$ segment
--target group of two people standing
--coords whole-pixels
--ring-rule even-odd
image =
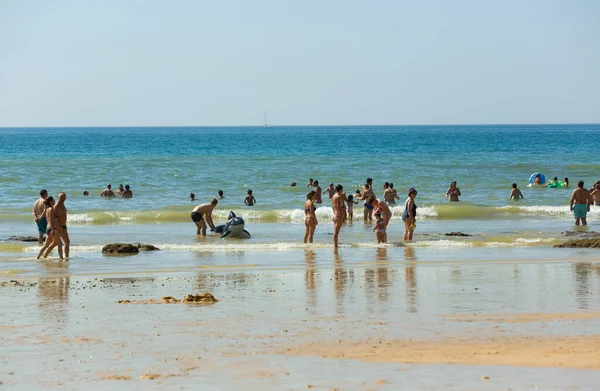
[[[392,215],[391,211],[385,202],[377,198],[372,190],[372,179],[367,177],[367,181],[363,187],[363,191],[358,194],[357,199],[361,199],[365,201],[364,206],[364,215],[365,221],[372,220],[373,213],[377,221],[374,230],[376,232],[378,243],[387,243],[387,235],[386,230]],[[339,184],[334,188],[335,192],[331,197],[334,229],[333,240],[334,248],[338,247],[340,230],[347,217],[351,221],[352,207],[354,203],[350,195],[348,198],[343,192],[343,186]],[[305,228],[304,243],[312,243],[318,221],[316,215],[316,208],[315,204],[318,200],[318,195],[317,191],[313,190],[307,193],[304,206],[305,218]],[[405,225],[404,240],[408,241],[412,240],[414,230],[416,226],[416,211],[417,207],[414,200],[418,192],[413,188],[410,188],[408,193],[408,197],[405,203],[402,218]]]
[[[40,198],[34,203],[33,210],[33,216],[38,228],[38,243],[43,246],[40,250],[36,258],[37,260],[43,255],[45,259],[55,247],[58,247],[58,252],[60,260],[69,259],[70,244],[70,240],[67,229],[67,210],[64,203],[67,197],[64,192],[59,193],[57,202],[52,196],[48,196],[47,189],[40,190]],[[62,244],[64,243],[64,258]],[[44,243],[44,234],[47,235]]]

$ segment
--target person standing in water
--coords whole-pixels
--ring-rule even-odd
[[[33,217],[38,229],[38,242],[41,246],[43,243],[43,238],[47,228],[47,219],[45,215],[46,206],[45,201],[48,196],[48,193],[46,189],[42,189],[40,192],[40,197],[35,201],[32,212],[33,213]]]
[[[253,195],[253,191],[250,189],[247,190],[247,195],[244,200],[244,203],[248,206],[253,206],[256,202],[256,200],[254,196]]]
[[[373,230],[376,234],[377,239],[377,243],[387,243],[386,223],[382,216],[381,211],[377,210],[375,213],[376,220],[376,224]]]
[[[354,201],[354,199],[353,195],[349,195],[347,198],[347,220],[350,222],[352,222],[353,218],[353,210],[354,204],[358,204],[358,201]]]
[[[364,183],[362,193],[357,199],[365,201],[365,202],[363,206],[363,211],[364,221],[366,222],[367,220],[372,221],[373,211],[373,207],[369,204],[366,201],[368,198],[375,195],[369,183]]]
[[[339,233],[343,224],[343,215],[342,217],[343,209],[343,199],[342,195],[343,191],[343,187],[340,183],[335,187],[336,193],[332,198],[333,221],[334,227],[333,243],[335,248],[338,248],[338,243]]]
[[[318,224],[317,218],[315,213],[316,209],[314,202],[316,198],[316,191],[312,190],[306,194],[306,200],[304,205],[305,219],[305,226],[306,228],[304,238],[304,243],[313,243],[314,233]]]
[[[583,225],[587,225],[587,213],[590,211],[590,207],[593,202],[592,198],[589,191],[584,188],[584,181],[579,181],[577,185],[578,187],[573,191],[570,202],[570,209],[574,214],[575,221],[575,225],[580,225],[580,219],[582,224]]]
[[[330,200],[332,198],[335,193],[336,195],[336,190],[334,186],[334,183],[330,183],[328,187],[322,192],[327,194]]]
[[[59,260],[63,260],[63,256],[62,245],[60,237],[58,216],[54,208],[56,204],[54,198],[50,196],[46,198],[45,202],[46,210],[45,212],[48,223],[47,234],[47,238],[45,243],[38,253],[36,259],[40,259],[43,254],[46,259],[48,255],[57,245],[58,247]]]
[[[458,182],[454,181],[450,184],[450,188],[446,191],[445,197],[449,199],[450,202],[459,202],[459,196],[461,196],[461,193],[459,188],[457,188],[457,183]]]
[[[417,205],[415,204],[414,200],[417,195],[417,191],[414,187],[408,190],[408,197],[405,202],[403,216],[402,214],[402,219],[405,225],[404,236],[404,241],[412,241],[413,237],[414,230],[416,226]]]
[[[113,191],[111,189],[111,184],[108,184],[106,189],[103,190],[100,195],[102,197],[115,197],[115,195]]]
[[[122,195],[125,191],[124,186],[123,188],[123,184],[119,184],[118,190],[117,190],[116,194]]]
[[[315,203],[317,204],[321,204],[322,202],[322,189],[319,185],[318,179],[317,181],[316,179],[313,183],[316,193],[316,198]]]
[[[126,198],[127,199],[132,198],[133,195],[131,189],[130,190],[130,185],[127,184],[126,183],[124,192],[122,194],[122,198]]]
[[[395,199],[398,198],[397,194],[395,190],[392,183],[390,183],[384,192],[384,199],[387,204],[395,204]]]
[[[517,184],[516,183],[512,183],[512,188],[509,199],[514,200],[522,199],[524,198],[522,192],[517,188]]]
[[[215,197],[210,203],[205,204],[201,204],[194,208],[191,214],[191,219],[195,224],[197,228],[197,235],[206,236],[207,223],[213,232],[215,228],[212,218],[212,213],[214,209],[218,203],[218,201]]]
[[[55,212],[54,215],[56,216],[58,223],[58,232],[60,239],[64,244],[64,255],[65,259],[69,259],[70,244],[70,240],[69,235],[67,229],[67,210],[64,203],[67,197],[65,193],[61,192],[58,196],[58,201],[54,207]],[[44,256],[46,258],[51,251],[53,247],[48,248]]]

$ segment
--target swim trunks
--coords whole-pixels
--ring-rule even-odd
[[[202,215],[201,213],[197,212],[192,212],[191,214],[191,218],[193,222],[198,222],[203,220]]]
[[[371,209],[371,210],[375,208],[371,205],[366,203],[365,202],[364,207],[368,208],[366,209]]]
[[[573,209],[574,217],[577,218],[586,218],[587,216],[587,204],[575,204],[573,205]]]
[[[36,222],[38,229],[39,232],[46,233],[47,221],[46,217],[43,217],[43,218]]]

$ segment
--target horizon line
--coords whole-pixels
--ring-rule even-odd
[[[0,129],[63,129],[67,128],[74,129],[116,129],[139,128],[260,128],[266,129],[270,128],[315,127],[356,127],[360,126],[375,127],[383,127],[387,126],[400,127],[421,127],[440,126],[444,127],[463,126],[548,126],[581,125],[600,125],[600,122],[566,122],[564,123],[477,123],[467,124],[463,123],[449,124],[347,124],[321,125],[315,124],[293,125],[274,125],[270,124],[265,128],[264,125],[123,125],[109,125],[97,126],[91,125],[79,126],[75,125],[59,126],[0,126]]]

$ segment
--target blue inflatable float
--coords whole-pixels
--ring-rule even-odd
[[[540,175],[540,180],[539,184],[544,184],[546,183],[546,179],[544,175],[538,172],[534,172],[529,178],[529,184],[533,184],[534,182],[535,177],[538,175]]]

